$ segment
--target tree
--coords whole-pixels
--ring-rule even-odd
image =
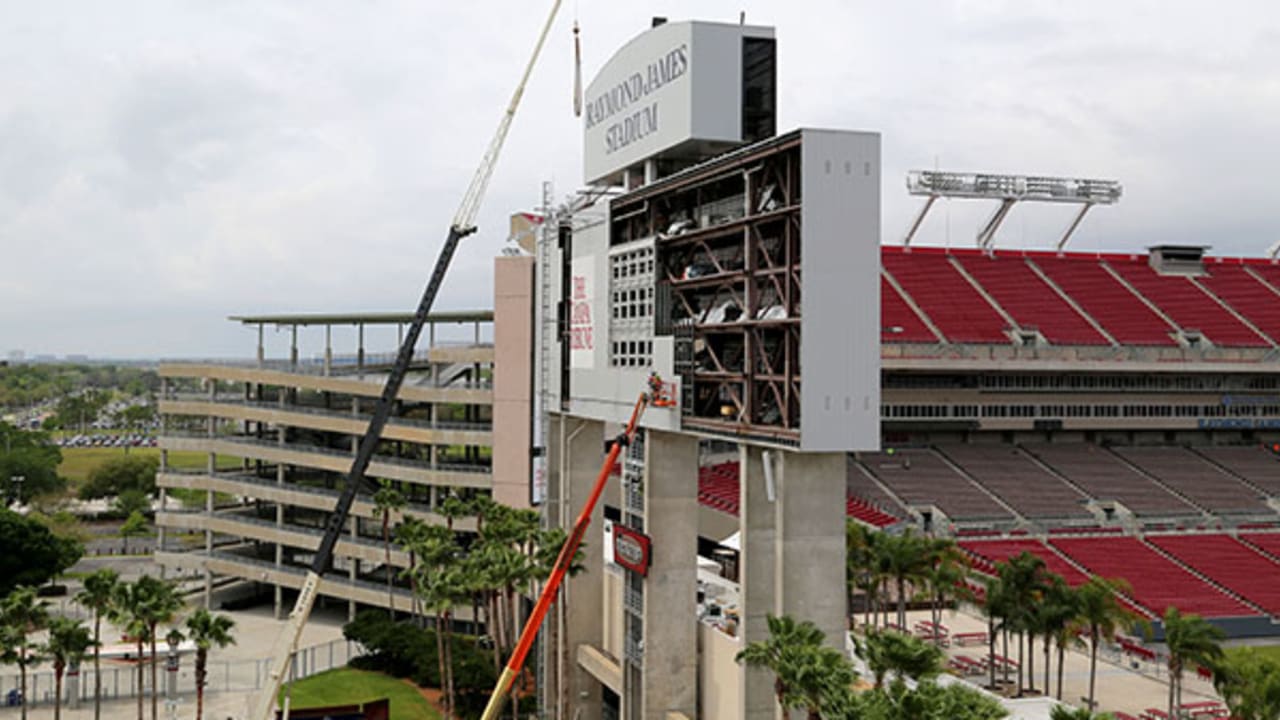
[[[3,507],[8,507],[14,503],[28,504],[37,496],[62,493],[66,487],[66,480],[57,476],[57,468],[62,459],[61,451],[52,441],[48,433],[40,431],[25,431],[0,420],[0,497],[4,498]],[[20,483],[10,481],[15,477],[24,478]]]
[[[389,480],[382,479],[378,490],[374,493],[373,500],[376,513],[380,514],[382,519],[382,531],[385,554],[385,570],[387,581],[389,616],[394,620],[394,601],[393,584],[395,573],[392,568],[390,550],[390,513],[399,511],[405,506],[406,501],[402,493],[393,486]]]
[[[144,678],[142,661],[148,625],[148,605],[151,601],[148,586],[143,584],[141,580],[131,583],[118,583],[115,587],[109,613],[110,619],[124,630],[125,635],[136,643],[137,720],[144,720]]]
[[[135,584],[146,599],[142,606],[142,611],[139,617],[143,620],[150,645],[151,667],[151,710],[152,720],[158,720],[157,647],[157,628],[160,624],[170,622],[183,606],[174,585],[145,574]]]
[[[422,620],[419,613],[420,601],[417,584],[417,570],[418,551],[427,538],[428,526],[416,517],[408,516],[395,528],[396,541],[409,554],[409,564],[407,568],[401,571],[400,575],[409,581],[412,596],[411,615],[418,620]]]
[[[1038,624],[1046,639],[1045,672],[1046,695],[1049,691],[1049,651],[1050,641],[1057,646],[1057,699],[1062,701],[1065,653],[1067,646],[1078,643],[1076,621],[1079,614],[1078,601],[1075,591],[1058,575],[1050,574],[1050,583],[1044,594],[1042,602],[1037,606]]]
[[[1241,720],[1275,720],[1280,717],[1280,664],[1252,648],[1238,648],[1231,655],[1222,657],[1213,667],[1214,685],[1231,712],[1231,717]]]
[[[207,665],[209,650],[215,647],[224,648],[236,642],[231,633],[234,627],[234,621],[225,615],[215,615],[203,608],[199,608],[185,621],[190,639],[196,644],[195,674],[197,697],[196,720],[202,720],[204,692],[207,681]]]
[[[54,720],[61,720],[62,683],[65,670],[68,664],[78,665],[89,649],[96,644],[89,632],[78,620],[62,617],[56,617],[50,622],[48,639],[43,648],[46,656],[52,660],[55,676],[55,695]]]
[[[146,497],[155,495],[157,491],[156,480],[159,464],[157,456],[126,455],[105,460],[90,471],[87,481],[80,489],[78,494],[81,499],[94,499],[121,495],[128,491],[134,491]]]
[[[22,696],[21,719],[26,720],[29,701],[27,690],[27,667],[39,661],[39,647],[31,639],[31,635],[47,626],[49,618],[47,604],[39,599],[34,588],[25,586],[13,590],[0,604],[0,625],[3,629],[3,643],[0,647],[3,661],[8,664],[18,664],[20,672],[20,691]]]
[[[909,527],[902,535],[886,536],[883,544],[884,554],[887,566],[887,575],[895,581],[897,593],[897,623],[901,628],[906,626],[907,585],[921,583],[931,568],[929,540],[914,533]]]
[[[876,689],[883,687],[884,678],[890,673],[894,674],[900,683],[905,677],[917,681],[939,675],[944,669],[942,652],[939,648],[906,634],[890,631],[872,631],[867,634],[862,649],[862,655],[873,675]]]
[[[16,587],[24,585],[37,586],[46,582],[77,562],[84,548],[73,541],[60,539],[41,523],[4,508],[0,508],[0,593],[0,597],[7,595]]]
[[[1182,677],[1187,664],[1192,663],[1208,666],[1215,664],[1223,657],[1221,642],[1225,637],[1223,631],[1195,614],[1183,614],[1175,607],[1167,607],[1162,619],[1167,653],[1167,665],[1170,677],[1168,705],[1169,717],[1177,717],[1175,712],[1182,702]]]
[[[1018,694],[1021,695],[1023,688],[1023,668],[1025,664],[1032,675],[1030,685],[1034,691],[1034,653],[1029,653],[1031,660],[1027,663],[1023,651],[1023,639],[1030,637],[1033,645],[1033,612],[1045,588],[1045,565],[1043,560],[1025,551],[996,566],[1007,595],[1007,626],[1019,633],[1018,644]]]
[[[147,532],[147,524],[146,519],[140,511],[135,510],[130,513],[118,532],[123,541],[122,554],[128,554],[128,538],[145,535]]]
[[[1092,575],[1089,580],[1076,590],[1078,619],[1082,627],[1086,629],[1090,644],[1090,664],[1088,708],[1095,707],[1096,670],[1099,645],[1102,640],[1112,640],[1120,627],[1133,623],[1139,618],[1121,603],[1117,594],[1129,591],[1129,585],[1121,579],[1106,579]]]
[[[109,568],[103,568],[86,577],[83,582],[83,589],[76,595],[76,601],[93,612],[93,637],[95,682],[94,689],[94,719],[99,720],[101,716],[100,631],[102,617],[110,611],[116,587],[119,581],[118,572]]]
[[[973,596],[966,582],[968,575],[968,564],[963,554],[951,539],[939,539],[933,541],[930,550],[930,564],[924,577],[930,591],[931,620],[936,628],[941,622],[943,608],[952,601],[969,599]],[[934,644],[941,646],[942,639],[939,633],[934,634]]]
[[[995,646],[997,634],[1004,632],[1009,608],[1008,596],[1003,581],[998,577],[989,577],[984,580],[982,612],[987,619],[988,631],[988,657],[995,658]],[[996,686],[996,662],[988,662],[989,676],[989,687],[994,690]],[[1007,665],[1005,665],[1006,679],[1007,683]]]
[[[769,634],[766,639],[752,642],[736,654],[735,661],[750,668],[768,670],[774,674],[775,680],[774,687],[775,697],[784,715],[789,707],[788,700],[793,697],[799,680],[798,676],[811,658],[806,656],[822,646],[824,636],[821,630],[810,621],[798,621],[789,616],[779,616],[767,615],[767,625]]]
[[[883,539],[889,537],[883,533],[870,530],[860,523],[851,519],[846,523],[846,556],[847,562],[846,575],[851,595],[854,590],[861,590],[865,595],[865,624],[868,628],[872,625],[877,603],[877,591],[883,579],[883,570],[880,563],[884,555],[882,549]]]

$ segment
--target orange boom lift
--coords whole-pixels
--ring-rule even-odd
[[[526,658],[587,530],[592,513],[623,448],[629,445],[634,437],[639,419],[651,401],[664,402],[659,390],[664,386],[655,374],[649,384],[653,391],[642,392],[635,404],[627,425],[612,443],[590,494],[560,552],[550,575],[505,668],[499,678],[481,720],[495,720],[500,712],[513,683],[523,668]]]

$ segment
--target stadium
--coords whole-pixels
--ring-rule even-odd
[[[541,634],[536,670],[539,701],[550,716],[587,718],[774,717],[770,675],[737,662],[741,648],[768,638],[770,615],[789,614],[813,622],[824,642],[843,651],[862,596],[846,596],[846,520],[887,535],[954,539],[980,576],[1026,552],[1076,587],[1096,576],[1126,580],[1119,602],[1150,623],[1158,643],[1167,606],[1203,616],[1233,640],[1255,643],[1280,633],[1280,373],[1280,266],[1274,258],[1216,257],[1209,247],[1164,244],[1129,253],[1068,251],[1068,240],[1091,207],[1119,200],[1118,181],[970,173],[911,172],[906,187],[928,199],[901,245],[883,244],[880,135],[869,131],[776,128],[776,48],[771,27],[659,20],[616,52],[588,87],[583,136],[585,189],[557,206],[545,185],[543,208],[512,217],[512,245],[495,265],[495,312],[431,316],[431,347],[411,369],[371,468],[409,498],[403,514],[456,530],[443,504],[449,497],[487,495],[510,506],[540,506],[544,525],[570,530],[592,519],[591,547]],[[160,514],[159,562],[171,570],[203,574],[207,604],[216,585],[271,593],[277,618],[304,579],[368,413],[391,366],[366,359],[363,326],[406,324],[409,314],[238,317],[260,333],[256,364],[166,364],[164,449],[209,452],[207,472],[160,471],[161,488],[204,491],[205,508]],[[318,595],[347,607],[409,605],[408,553],[386,549],[387,513],[361,495]],[[970,249],[910,244],[935,200],[945,197],[996,200],[999,206]],[[1015,202],[1071,203],[1079,210],[1052,250],[1001,250],[995,233]],[[287,362],[263,357],[262,327],[292,327],[294,342]],[[324,327],[324,356],[318,367],[298,362],[297,331]],[[345,325],[362,328],[354,355],[333,355],[330,332]],[[436,342],[435,329],[454,323],[475,329],[456,346]],[[1124,639],[1121,655],[1159,667],[1155,649]],[[627,452],[610,474],[597,468],[605,451]]]
[[[1200,248],[1153,247],[1147,255],[1004,251],[887,246],[882,249],[882,452],[851,454],[848,471],[848,516],[889,532],[905,526],[954,537],[982,565],[1030,551],[1075,584],[1092,574],[1125,578],[1133,585],[1133,602],[1154,621],[1169,603],[1210,618],[1234,637],[1273,635],[1280,604],[1280,518],[1275,497],[1280,479],[1280,402],[1274,370],[1280,321],[1280,266],[1268,259],[1214,257]],[[713,513],[735,516],[738,509],[736,465],[706,467],[699,481],[699,502]]]

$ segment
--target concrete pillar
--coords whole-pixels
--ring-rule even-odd
[[[739,636],[743,645],[768,638],[767,615],[776,612],[774,590],[776,583],[777,564],[776,521],[775,512],[766,495],[761,452],[759,448],[743,445],[740,449],[740,503],[739,520],[740,542],[739,577],[741,591]],[[743,672],[741,704],[744,720],[774,720],[778,713],[773,691],[773,679],[767,670],[745,668]]]
[[[290,367],[296,367],[298,362],[298,347],[297,343],[298,327],[295,323],[291,328]]]
[[[74,710],[79,708],[80,702],[81,663],[77,661],[69,664],[66,672],[64,685],[66,705],[68,708]]]
[[[696,603],[696,582],[698,441],[694,436],[649,430],[646,434],[644,504],[645,533],[653,540],[650,570],[644,582],[644,647],[641,716],[646,720],[665,720],[669,713],[680,713],[689,718],[696,718],[698,662]]]
[[[785,453],[779,453],[778,494],[780,509],[779,533],[781,540],[779,599],[783,612],[815,623],[826,635],[828,645],[844,650],[847,621],[847,594],[845,583],[845,488],[846,458],[843,453]]]
[[[258,326],[257,363],[258,367],[263,367],[265,360],[264,335],[264,325],[260,323]]]
[[[567,702],[563,718],[575,718],[579,720],[600,720],[602,705],[601,685],[591,674],[576,664],[577,648],[583,644],[600,648],[603,643],[603,558],[598,549],[584,553],[584,571],[566,581],[564,599],[565,617],[564,648],[568,655],[566,665]],[[558,473],[562,492],[560,517],[562,526],[572,523],[591,490],[603,459],[604,425],[598,421],[571,419],[562,424],[559,438]],[[591,516],[591,529],[587,540],[598,546],[599,531],[603,526],[603,503],[597,505]],[[617,494],[617,479],[610,482]]]
[[[365,351],[364,344],[364,324],[362,323],[357,325],[357,332],[358,336],[357,343],[357,364],[358,376],[363,378],[364,362]]]
[[[325,347],[323,363],[323,374],[328,377],[331,373],[332,361],[331,332],[331,326],[326,324],[325,327]]]
[[[745,444],[741,449],[740,499],[742,622],[740,635],[744,644],[768,638],[767,614],[786,614],[815,623],[825,633],[829,645],[844,651],[846,620],[844,520],[845,496],[845,456],[841,453],[804,454],[774,450],[769,452]],[[772,720],[779,714],[772,691],[772,679],[766,671],[744,670],[743,697],[744,716],[749,720]],[[764,473],[765,451],[771,459],[773,471],[772,501]]]

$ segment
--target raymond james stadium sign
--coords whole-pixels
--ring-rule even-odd
[[[659,131],[659,102],[649,96],[684,76],[689,68],[688,44],[682,44],[650,63],[641,72],[636,72],[589,100],[585,107],[586,129],[590,130],[601,123],[609,123],[603,134],[604,151],[607,155]]]

